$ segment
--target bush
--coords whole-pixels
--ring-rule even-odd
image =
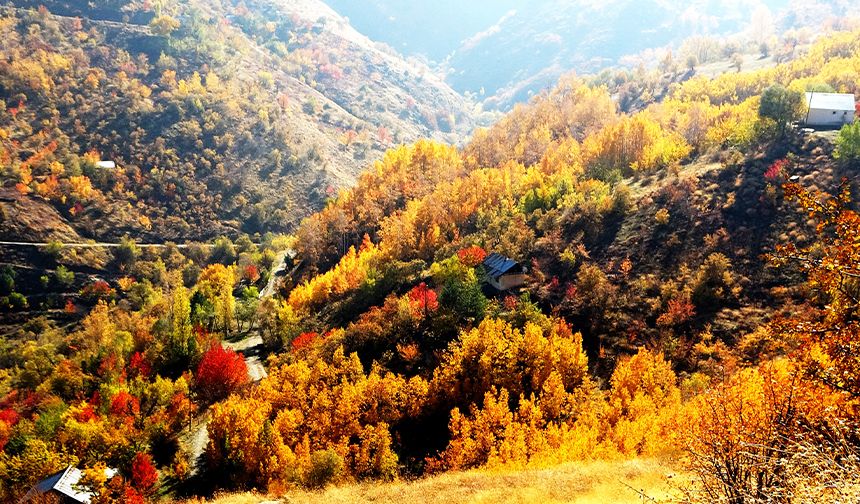
[[[844,126],[840,131],[836,141],[836,148],[834,154],[834,158],[838,159],[845,162],[851,162],[860,159],[860,121],[853,124]]]
[[[45,253],[52,257],[54,260],[58,260],[64,246],[63,246],[62,242],[56,240],[52,240],[47,243],[44,249]]]
[[[26,297],[20,293],[14,292],[8,296],[9,306],[14,310],[22,310],[28,308],[28,302]]]
[[[131,269],[141,254],[141,252],[134,240],[126,236],[121,239],[121,245],[114,250],[114,257],[120,267],[123,271],[127,271]]]
[[[311,453],[311,463],[310,467],[305,475],[304,484],[311,488],[323,488],[332,483],[336,482],[341,476],[343,472],[343,460],[333,449],[321,450]]]
[[[71,286],[74,282],[74,272],[70,271],[64,266],[58,266],[55,272],[55,278],[62,286],[67,287]]]
[[[691,286],[691,298],[696,307],[708,309],[717,309],[719,304],[738,294],[739,288],[736,284],[730,260],[725,255],[718,253],[712,253],[704,262],[698,270]]]

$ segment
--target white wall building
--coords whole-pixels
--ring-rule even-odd
[[[853,94],[847,94],[812,92],[806,92],[807,113],[804,119],[804,123],[808,126],[819,127],[840,127],[846,124],[851,124],[854,122],[856,106],[855,98]]]

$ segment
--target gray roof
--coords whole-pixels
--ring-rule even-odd
[[[806,92],[806,100],[807,104],[810,109],[821,110],[854,111],[856,102],[854,94],[826,93],[814,92],[816,93]]]
[[[488,275],[493,278],[498,278],[509,273],[521,273],[523,270],[519,263],[498,253],[494,253],[488,256],[487,256],[483,263],[484,266]]]
[[[48,477],[38,483],[27,492],[20,502],[25,503],[36,497],[47,493],[54,492],[58,493],[76,502],[84,504],[89,504],[94,496],[93,493],[77,487],[78,482],[80,481],[83,475],[82,471],[72,466],[68,466],[67,468]],[[104,472],[108,479],[116,475],[117,471],[113,469],[107,468]]]

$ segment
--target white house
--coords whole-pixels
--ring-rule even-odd
[[[97,167],[105,169],[115,169],[117,166],[115,162],[113,161],[105,160],[101,160],[103,161],[98,161],[96,164]]]
[[[820,127],[840,127],[846,124],[851,124],[854,122],[856,107],[854,94],[825,93],[817,92],[807,92],[806,97],[807,111],[804,122],[807,126]]]

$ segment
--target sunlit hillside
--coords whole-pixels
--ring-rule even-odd
[[[337,14],[318,1],[242,3],[197,0],[190,2],[117,2],[116,6],[99,8],[88,2],[7,2],[2,11],[3,65],[0,74],[3,104],[0,119],[17,158],[30,163],[5,169],[4,177],[19,180],[23,197],[34,192],[57,209],[62,220],[86,238],[115,240],[127,233],[153,241],[201,239],[288,230],[338,189],[351,184],[360,170],[391,146],[427,137],[458,143],[473,127],[471,106],[426,68],[379,47],[350,28]],[[40,162],[47,154],[63,165],[63,169]],[[110,170],[97,165],[102,160],[112,162]],[[24,207],[39,204],[20,197]],[[29,238],[25,231],[9,237]]]

